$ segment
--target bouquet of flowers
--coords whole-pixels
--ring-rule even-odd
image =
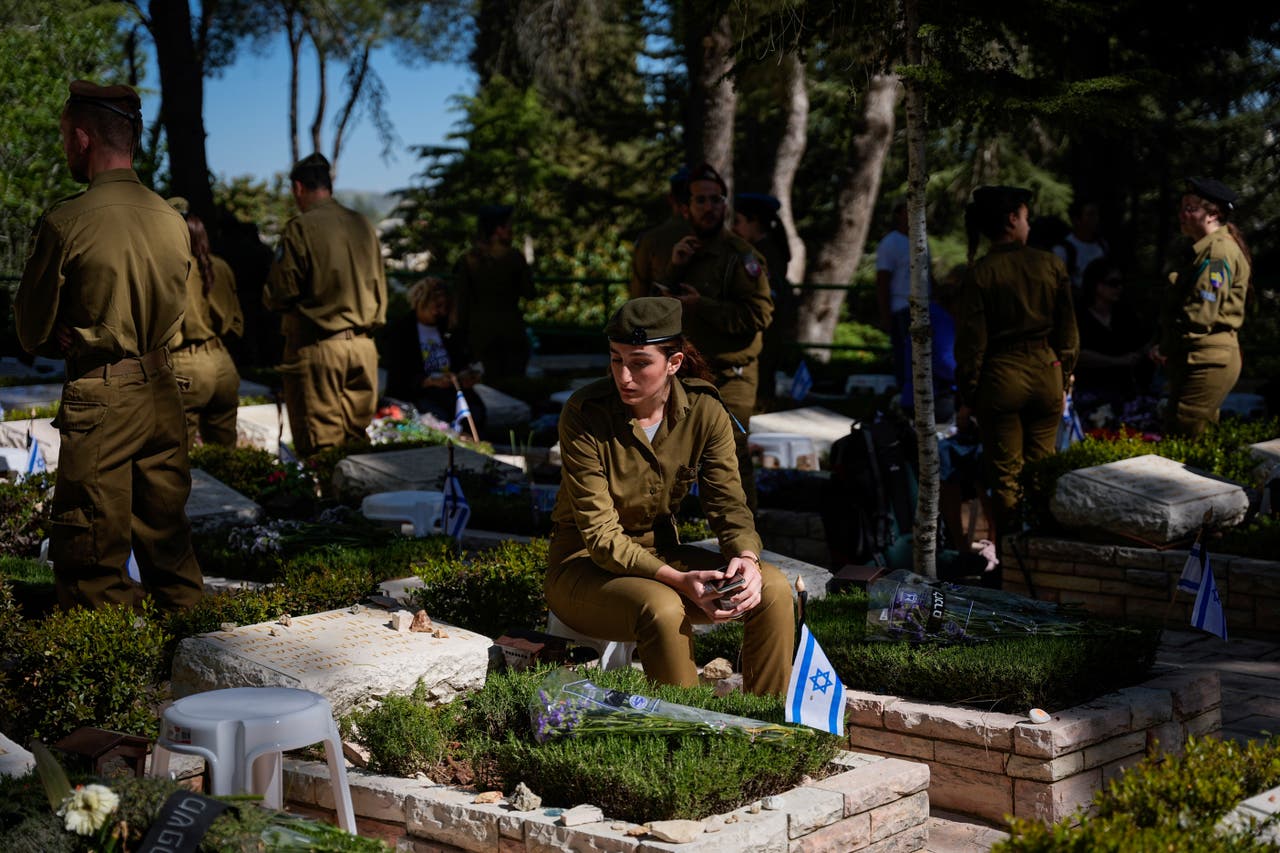
[[[932,580],[905,570],[897,570],[872,582],[868,589],[867,640],[924,642],[969,643],[1034,635],[1087,635],[1115,631],[1114,627],[1094,622],[1081,610],[1001,591]]]
[[[33,744],[39,786],[22,779],[3,781],[4,796],[0,796],[0,843],[7,849],[40,849],[113,853],[140,849],[168,800],[178,794],[184,802],[199,797],[169,779],[125,777],[72,786],[64,770],[43,744]],[[366,853],[389,850],[381,841],[351,835],[334,826],[258,807],[256,795],[210,798],[230,806],[208,825],[202,839],[188,831],[187,846],[177,845],[165,829],[162,842],[147,841],[147,849],[209,849],[283,851],[350,851]],[[192,826],[189,809],[179,826]]]
[[[608,734],[707,735],[719,734],[746,738],[753,742],[760,740],[775,741],[798,737],[811,737],[815,733],[806,728],[777,724],[666,702],[659,699],[602,688],[568,668],[560,668],[550,673],[539,686],[530,702],[530,711],[535,739],[541,744],[558,737],[583,737]]]

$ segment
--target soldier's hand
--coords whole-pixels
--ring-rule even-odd
[[[54,334],[60,350],[64,355],[69,353],[73,340],[73,334],[71,328],[64,322],[58,322],[54,328]]]
[[[697,306],[701,299],[700,293],[690,285],[683,283],[679,285],[679,290],[673,294],[682,304],[683,310],[692,310]]]
[[[683,238],[672,247],[671,261],[673,265],[682,265],[687,264],[701,247],[700,241],[694,235],[690,235]]]

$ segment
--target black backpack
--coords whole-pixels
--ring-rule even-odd
[[[838,568],[848,564],[863,565],[873,562],[883,565],[889,562],[888,553],[898,540],[912,532],[916,495],[915,469],[916,445],[914,433],[907,422],[885,415],[877,415],[872,421],[855,421],[847,435],[834,442],[830,452],[831,477],[824,485],[822,516],[833,567]]]

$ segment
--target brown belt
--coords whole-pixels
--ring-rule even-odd
[[[1001,354],[1013,352],[1032,352],[1050,348],[1046,338],[1038,338],[1029,340],[1021,341],[1006,342],[992,347],[993,354]]]
[[[201,349],[208,350],[223,349],[223,343],[219,338],[215,337],[202,341],[192,342],[176,348],[172,350],[173,354],[194,352]]]
[[[141,356],[128,356],[115,362],[90,369],[80,374],[77,378],[101,377],[104,381],[113,377],[140,374],[149,374],[169,364],[169,352],[165,347],[147,353]]]

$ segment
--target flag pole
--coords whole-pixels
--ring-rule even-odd
[[[475,423],[468,406],[466,414],[467,420],[473,440],[478,445],[480,441]],[[451,371],[449,375],[455,388],[456,393],[463,393],[455,373]],[[450,449],[450,466],[452,469],[452,448]]]
[[[808,594],[802,577],[797,576],[795,583],[795,587],[797,594],[798,618],[797,625],[803,625],[805,620],[805,612]]]

